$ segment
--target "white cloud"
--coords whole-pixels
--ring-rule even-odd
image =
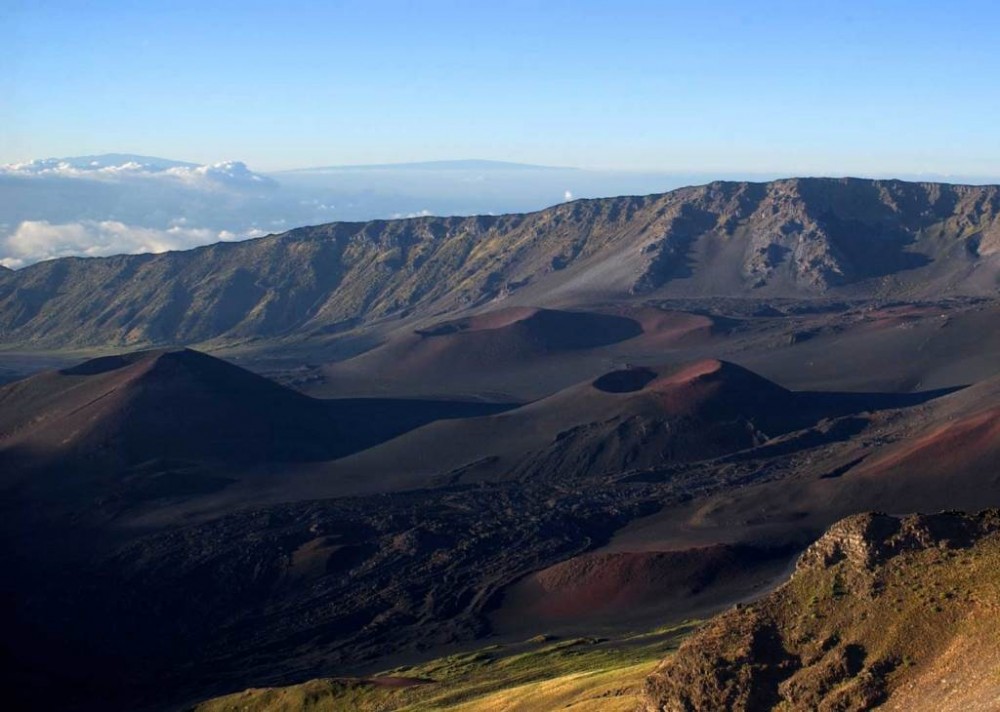
[[[86,220],[72,223],[54,224],[44,221],[23,221],[12,234],[0,238],[0,264],[12,268],[19,268],[42,260],[70,256],[104,256],[116,254],[156,253],[190,248],[215,242],[236,240],[263,235],[258,229],[242,235],[225,230],[218,231],[206,228],[190,228],[177,225],[164,229],[141,227],[111,220],[96,221]]]
[[[317,199],[309,199],[307,200],[300,200],[298,204],[320,211],[332,211],[336,209],[335,204],[327,204]]]
[[[261,187],[274,185],[274,181],[264,176],[254,173],[241,161],[228,161],[219,163],[194,167],[179,166],[169,168],[162,172],[166,176],[189,183],[214,185],[215,184],[231,187]]]
[[[573,194],[570,190],[566,190],[564,193],[564,201],[572,201],[573,199]]]
[[[114,162],[55,159],[41,159],[28,162],[0,165],[0,175],[46,178],[66,178],[115,182],[135,180],[159,180],[203,188],[270,188],[276,185],[272,179],[253,172],[241,161],[228,161],[205,165],[192,165],[188,164],[172,165],[123,158]]]

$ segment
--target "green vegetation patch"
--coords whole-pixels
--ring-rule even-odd
[[[321,712],[374,712],[461,709],[475,710],[477,701],[491,696],[490,709],[505,708],[495,699],[496,693],[539,683],[538,705],[545,705],[545,683],[571,676],[593,676],[594,684],[605,685],[616,678],[615,671],[622,671],[622,684],[632,685],[637,691],[643,677],[665,656],[675,651],[681,640],[697,627],[698,621],[688,621],[681,624],[618,639],[574,638],[560,639],[542,634],[520,644],[496,645],[432,660],[422,664],[395,668],[366,679],[319,679],[288,687],[252,689],[205,702],[195,708],[196,712],[287,712],[302,710]]]

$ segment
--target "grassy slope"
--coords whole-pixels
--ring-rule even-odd
[[[434,710],[453,710],[457,712],[546,711],[571,706],[576,710],[626,711],[636,709],[644,679],[664,655],[671,653],[696,624],[685,624],[619,640],[571,639],[551,641],[541,637],[518,646],[493,646],[474,652],[450,656],[414,666],[394,669],[367,680],[321,679],[283,688],[254,689],[204,702],[196,707],[196,712],[291,712],[298,709],[319,712],[366,712]],[[376,682],[394,678],[429,680],[434,682],[401,687]]]
[[[982,694],[987,695],[992,686],[994,704],[1000,687],[1000,626],[995,625],[1000,599],[1000,541],[994,540],[968,550],[928,549],[892,559],[879,578],[883,588],[877,598],[857,597],[835,570],[811,571],[793,581],[787,593],[797,613],[788,623],[800,640],[825,641],[835,636],[863,646],[867,661],[886,662],[894,667],[887,675],[888,707],[903,709],[894,701],[895,691],[913,690],[918,680],[946,689],[962,684],[956,679],[933,680],[948,650],[958,647],[976,650],[976,656],[965,661],[978,668],[989,663],[993,679],[983,679]],[[849,679],[841,683],[845,692],[860,680]],[[808,668],[799,674],[810,675]]]
[[[839,710],[948,710],[972,712],[1000,709],[1000,531],[996,513],[979,517],[947,514],[905,519],[901,535],[871,534],[889,518],[875,514],[872,527],[862,515],[837,524],[787,584],[755,603],[732,609],[700,629],[676,655],[676,645],[694,629],[694,623],[619,640],[536,640],[516,646],[497,646],[390,671],[370,680],[316,680],[290,687],[247,691],[203,703],[196,712],[231,712],[442,710],[478,712],[573,710],[635,710],[643,702],[647,709],[713,709]],[[873,563],[859,563],[866,555],[910,535],[911,543]],[[941,533],[951,526],[981,527],[966,544]],[[416,678],[434,681],[402,688],[376,684],[379,679]],[[643,682],[656,667],[645,688],[654,698],[643,696]]]
[[[872,566],[860,566],[849,557],[833,563],[801,565],[788,584],[752,605],[727,611],[692,636],[679,653],[668,658],[649,682],[645,709],[685,707],[691,709],[862,710],[876,708],[896,710],[1000,710],[1000,547],[1000,531],[993,530],[967,546],[928,537],[922,548],[906,550]],[[935,515],[959,520],[962,515]]]

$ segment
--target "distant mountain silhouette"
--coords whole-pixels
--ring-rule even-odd
[[[293,173],[335,171],[398,170],[461,170],[482,171],[501,170],[505,171],[516,170],[576,170],[572,168],[549,166],[502,161],[477,159],[461,159],[459,160],[445,160],[378,164],[347,164],[310,167],[282,171],[279,173]]]
[[[57,165],[61,164],[80,169],[96,169],[110,167],[116,167],[131,163],[139,164],[155,170],[163,170],[176,167],[191,168],[197,167],[198,163],[194,163],[144,155],[115,153],[100,154],[68,157],[41,159],[32,163],[42,166]]]

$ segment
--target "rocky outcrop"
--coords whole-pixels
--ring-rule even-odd
[[[774,625],[756,610],[739,608],[724,614],[712,622],[698,634],[699,645],[685,644],[677,655],[678,660],[661,667],[647,681],[645,689],[647,704],[644,709],[669,712],[695,710],[768,710],[779,702],[778,687],[799,665],[797,658],[787,652]]]
[[[796,566],[797,572],[813,568],[828,568],[842,560],[847,560],[852,568],[859,572],[869,572],[886,563],[889,559],[905,552],[936,547],[945,549],[969,547],[979,538],[1000,529],[1000,520],[996,510],[987,510],[975,516],[951,512],[911,516],[900,518],[880,513],[867,513],[851,516],[833,525],[826,534],[803,553]]]
[[[910,699],[914,698],[914,687],[930,676],[947,650],[974,641],[982,650],[983,660],[995,660],[1000,651],[1000,643],[981,619],[983,607],[996,607],[1000,585],[995,573],[1000,556],[1000,510],[989,510],[974,515],[952,512],[898,518],[883,514],[860,514],[840,521],[802,554],[790,582],[749,606],[738,606],[712,620],[647,678],[644,707],[645,712],[692,712],[700,710],[825,710],[842,712],[868,710],[892,699],[895,690],[906,687]]]

